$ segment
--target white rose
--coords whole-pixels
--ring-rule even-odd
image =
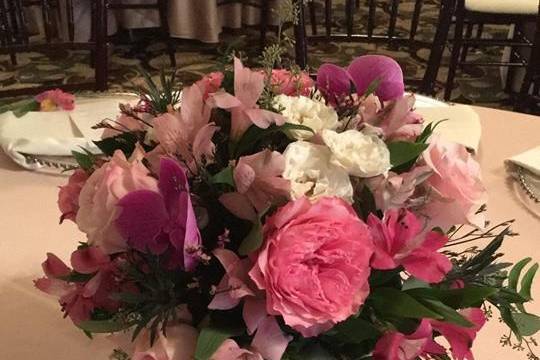
[[[351,203],[353,200],[353,190],[348,173],[342,168],[334,165],[330,163],[331,153],[327,146],[318,145],[303,141],[290,143],[283,154],[285,158],[285,169],[282,177],[291,181],[291,198],[296,199],[305,196],[312,200],[315,200],[323,196],[337,196]]]
[[[319,133],[325,129],[335,129],[339,126],[338,116],[335,110],[321,102],[302,96],[293,97],[281,94],[274,98],[276,106],[282,108],[282,114],[288,123],[304,125],[312,129],[315,133]],[[306,140],[314,135],[310,132],[302,130],[293,130],[289,133],[295,138],[301,140]]]
[[[332,153],[331,163],[342,167],[351,175],[365,178],[380,175],[385,173],[391,168],[389,151],[386,145],[381,139],[374,135],[368,135],[356,130],[350,130],[340,133],[326,129],[322,134],[323,141],[330,149]]]

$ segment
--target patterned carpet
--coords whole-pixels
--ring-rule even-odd
[[[7,55],[0,55],[0,88],[7,89],[24,87],[41,83],[54,84],[79,82],[93,77],[93,70],[89,65],[89,54],[81,51],[67,51],[63,53],[57,51],[53,53],[27,53],[18,55],[18,66],[12,66]],[[140,66],[156,77],[162,67],[171,71],[164,43],[156,42],[151,31],[135,31],[135,45],[131,44],[124,32],[114,38],[115,45],[110,60],[109,82],[111,91],[125,91],[131,89],[141,76]],[[219,61],[231,48],[245,53],[254,66],[260,53],[258,33],[256,29],[243,29],[242,34],[224,33],[219,44],[204,44],[194,41],[178,40],[176,53],[178,74],[183,83],[188,84],[196,80],[203,74],[216,69],[219,65]],[[369,53],[387,54],[395,58],[401,65],[407,77],[422,77],[429,52],[429,48],[420,48],[410,51],[408,47],[391,49],[387,46],[353,43],[322,42],[318,44],[311,44],[309,48],[309,63],[312,68],[317,68],[322,62],[331,62],[345,65],[356,56]],[[499,69],[469,66],[458,73],[455,90],[452,95],[452,101],[501,108],[512,108],[511,97],[504,92]],[[436,0],[425,0],[417,38],[431,41],[437,24],[438,6]],[[471,49],[469,59],[501,59],[502,49],[491,48],[486,50]],[[399,10],[399,19],[410,19],[413,10],[414,2],[410,0],[402,1]],[[340,27],[345,23],[343,5],[338,4],[334,12],[334,27]],[[485,36],[505,36],[508,30],[504,27],[489,27],[484,30]],[[366,9],[361,7],[355,16],[355,31],[362,31],[366,25],[362,19]],[[447,77],[448,52],[443,60],[438,79],[442,85]],[[387,4],[380,4],[382,9],[377,18],[377,24],[385,24],[388,20]],[[409,33],[410,21],[398,20],[397,32]]]

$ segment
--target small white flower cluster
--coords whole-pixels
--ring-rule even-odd
[[[317,199],[323,196],[338,196],[351,203],[353,202],[353,187],[349,176],[364,178],[372,177],[387,173],[391,168],[389,151],[385,143],[379,137],[353,129],[339,133],[335,131],[339,126],[338,116],[334,109],[318,101],[305,97],[291,97],[279,94],[276,98],[276,105],[280,107],[287,122],[307,126],[313,130],[315,134],[301,130],[291,131],[291,135],[298,140],[290,144],[284,152],[286,162],[283,177],[291,181],[291,197],[295,199],[305,196],[313,200]]]

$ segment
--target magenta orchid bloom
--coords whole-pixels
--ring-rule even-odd
[[[269,206],[283,199],[287,199],[289,195],[290,181],[281,177],[285,167],[285,161],[284,157],[281,153],[267,149],[252,155],[241,157],[236,166],[233,175],[237,191],[223,194],[220,198],[220,202],[235,215],[243,219],[250,220],[255,220],[257,213],[261,212]]]
[[[162,253],[171,245],[179,256],[180,267],[188,271],[194,270],[198,259],[196,255],[201,243],[201,236],[199,232],[189,190],[188,180],[186,174],[176,161],[168,158],[162,158],[160,165],[160,173],[158,186],[159,192],[148,190],[141,190],[132,192],[123,197],[118,203],[122,210],[116,222],[119,232],[133,248],[143,251],[149,250],[153,253]]]
[[[266,310],[266,303],[263,292],[259,290],[250,278],[248,274],[249,269],[253,266],[253,262],[248,258],[241,259],[232,251],[225,249],[216,249],[213,254],[221,263],[226,272],[216,289],[216,293],[208,308],[213,309],[225,310],[232,309],[239,305],[240,301],[244,300],[243,317],[249,334],[255,334],[251,346],[258,354],[262,355],[264,359],[279,360],[283,354],[290,339],[283,334],[274,316],[269,316]],[[233,348],[218,350],[212,359],[235,359],[234,354],[242,355],[241,350],[233,347]],[[245,352],[248,358],[257,358],[255,353]],[[225,357],[226,353],[232,357]]]
[[[401,265],[412,275],[419,279],[432,283],[440,282],[451,269],[452,265],[449,259],[437,251],[448,241],[447,237],[439,232],[433,231],[421,236],[422,224],[413,213],[405,209],[391,209],[386,212],[382,220],[371,213],[367,222],[370,228],[375,248],[374,256],[371,263],[374,268],[384,270],[394,269]]]
[[[383,101],[387,101],[399,98],[404,94],[404,87],[403,74],[401,68],[397,62],[390,57],[379,55],[365,55],[357,58],[345,69],[333,64],[323,64],[319,69],[317,76],[317,87],[331,103],[342,98],[350,93],[351,83],[355,86],[357,95],[364,95],[370,86],[377,81],[379,83],[374,93]]]
[[[260,128],[266,128],[272,124],[283,125],[285,121],[284,117],[276,113],[266,110],[260,109],[257,103],[264,89],[264,74],[261,72],[253,71],[248,68],[244,67],[239,58],[234,58],[234,96],[223,91],[211,94],[210,100],[219,108],[230,110],[231,114],[231,139],[238,140],[245,131],[253,124]]]

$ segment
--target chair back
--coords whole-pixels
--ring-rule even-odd
[[[73,0],[0,0],[0,54],[10,54],[13,66],[16,66],[16,57],[18,53],[35,52],[51,53],[57,50],[90,50],[91,60],[95,70],[95,75],[92,82],[63,84],[56,84],[4,90],[0,90],[0,97],[6,97],[33,94],[52,88],[61,88],[68,91],[85,90],[95,90],[102,91],[107,89],[108,53],[106,30],[102,20],[106,11],[105,0],[92,0],[92,37],[89,41],[83,42],[74,41],[75,26],[73,16]],[[29,38],[28,24],[24,11],[24,6],[36,6],[40,6],[44,24],[45,34],[45,40]],[[67,38],[63,39],[54,36],[52,29],[62,26],[68,27],[59,32],[67,34]],[[62,24],[59,20],[59,15],[62,10],[66,14],[67,21]],[[58,20],[56,25],[54,19]],[[56,15],[52,11],[57,11]]]

